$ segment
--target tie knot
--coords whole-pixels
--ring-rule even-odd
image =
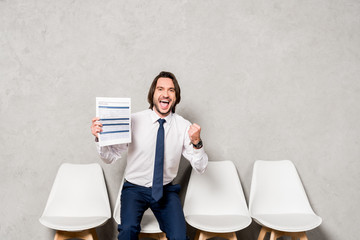
[[[161,127],[164,123],[165,122],[167,121],[165,119],[161,119],[161,118],[157,120],[159,123]]]

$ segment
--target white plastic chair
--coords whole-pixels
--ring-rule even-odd
[[[270,232],[271,239],[276,239],[281,236],[291,236],[293,240],[299,238],[302,240],[307,238],[306,231],[316,228],[321,224],[322,219],[314,213],[310,205],[301,181],[293,163],[289,160],[271,161],[257,160],[254,165],[251,187],[249,206],[250,213],[253,219],[258,223],[263,226],[259,235],[258,240],[263,240],[267,232]]]
[[[184,212],[187,223],[198,230],[195,239],[206,239],[218,236],[229,239],[237,239],[235,232],[245,228],[250,224],[252,220],[249,213],[240,181],[236,168],[231,161],[220,161],[216,162],[209,162],[206,170],[204,174],[198,174],[192,170],[187,190],[184,205]]]
[[[111,217],[111,213],[107,191],[102,170],[99,164],[95,163],[91,164],[73,164],[65,163],[60,166],[54,182],[44,211],[39,221],[46,227],[57,230],[54,240],[59,240],[71,238],[91,239],[98,240],[95,228],[102,225]]]
[[[144,214],[142,218],[142,220],[140,224],[141,228],[141,231],[139,235],[139,239],[142,238],[150,238],[162,240],[166,240],[167,239],[165,233],[161,231],[158,222],[153,213],[151,209],[147,209]],[[120,183],[120,187],[113,214],[113,217],[115,221],[119,224],[121,223],[120,215],[121,197],[121,193],[123,185],[124,180]]]

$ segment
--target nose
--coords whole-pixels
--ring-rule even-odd
[[[166,98],[169,96],[168,91],[164,91],[163,93],[163,97],[167,97]]]

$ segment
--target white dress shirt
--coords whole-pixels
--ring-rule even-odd
[[[131,120],[132,138],[132,142],[128,144],[123,144],[100,147],[97,142],[97,148],[101,159],[106,163],[112,163],[121,158],[122,154],[127,152],[127,165],[125,173],[125,179],[130,182],[142,186],[151,187],[153,178],[155,155],[156,142],[159,125],[157,121],[160,117],[153,111],[150,109],[132,114]],[[178,171],[180,160],[182,155],[188,160],[195,171],[202,174],[205,170],[208,162],[208,157],[204,150],[204,146],[200,149],[195,149],[191,143],[188,132],[191,123],[187,120],[175,113],[170,113],[165,119],[164,127],[165,133],[164,168],[164,179],[163,184],[165,185],[171,182],[176,176]]]

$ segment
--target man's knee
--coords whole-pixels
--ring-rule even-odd
[[[120,240],[134,240],[138,239],[138,235],[140,231],[140,225],[136,225],[120,224],[119,226],[118,224],[118,229],[119,233],[118,238]]]
[[[173,225],[172,227],[167,227],[166,232],[165,231],[167,239],[170,240],[187,240],[188,238],[186,234],[186,226],[182,226],[181,224],[177,225]]]

